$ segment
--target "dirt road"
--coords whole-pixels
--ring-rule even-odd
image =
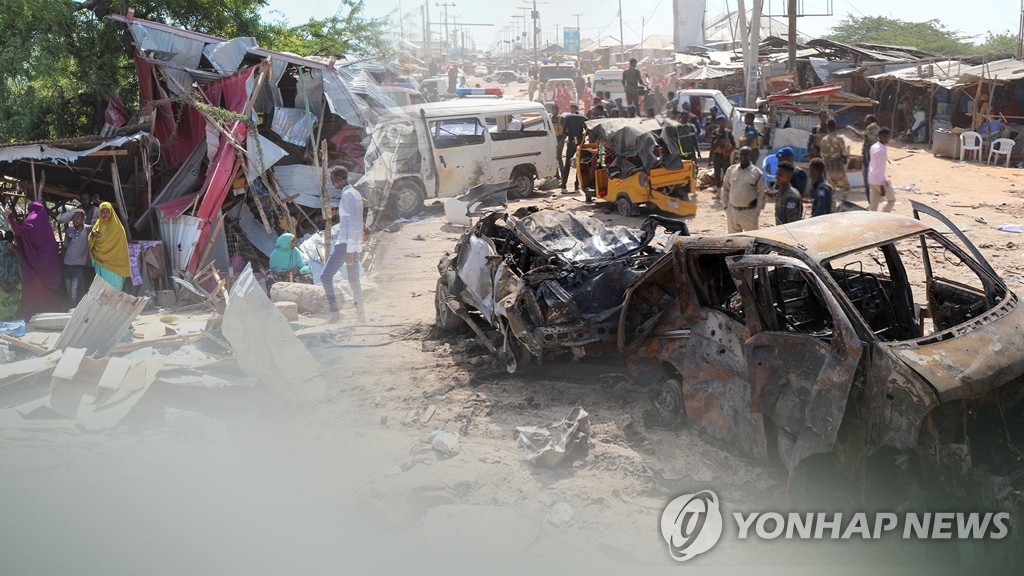
[[[677,495],[713,486],[727,510],[787,510],[802,505],[787,494],[784,472],[737,459],[689,429],[661,430],[644,425],[649,391],[634,386],[615,357],[548,363],[512,377],[491,363],[486,350],[473,339],[437,340],[431,334],[437,261],[462,232],[447,225],[435,205],[420,219],[379,235],[367,296],[367,326],[352,326],[350,309],[341,327],[324,327],[320,318],[303,318],[302,339],[322,364],[330,396],[313,406],[296,406],[256,389],[208,390],[187,400],[159,399],[170,407],[184,404],[218,423],[198,423],[187,430],[141,421],[110,435],[3,432],[0,459],[9,472],[0,477],[0,501],[7,517],[0,530],[0,556],[15,573],[181,574],[185,569],[202,573],[386,573],[405,568],[424,574],[471,567],[498,573],[526,568],[620,574],[634,568],[676,567],[657,528],[663,507]],[[1016,291],[1024,275],[1021,235],[994,230],[999,223],[1024,223],[1024,171],[952,162],[923,153],[893,149],[891,175],[900,192],[896,212],[910,215],[910,198],[937,207],[963,226]],[[758,544],[727,539],[692,565],[757,569],[760,574],[780,573],[785,566],[955,566],[973,553],[969,547],[934,544],[822,542]],[[593,427],[589,451],[559,469],[538,469],[527,463],[512,436],[516,426],[544,424],[564,418],[577,403],[588,410]],[[557,191],[515,203],[576,211],[613,223],[640,223]],[[700,213],[689,222],[692,234],[723,234],[726,221],[707,192],[699,194]],[[442,429],[460,433],[458,454],[445,458],[429,447],[430,433]],[[1001,552],[995,545],[985,551],[984,561],[998,562]],[[772,211],[766,210],[760,223],[770,225]]]

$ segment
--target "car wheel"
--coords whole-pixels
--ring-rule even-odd
[[[435,324],[441,333],[450,333],[455,331],[463,326],[463,321],[446,303],[451,296],[451,292],[454,285],[455,272],[447,272],[438,279],[435,292],[435,305],[436,315]]]
[[[630,201],[628,197],[622,196],[617,199],[615,204],[617,213],[621,216],[632,216],[636,213],[635,205]]]
[[[675,378],[667,378],[660,383],[654,392],[653,403],[656,410],[660,418],[664,421],[671,421],[682,417],[685,412],[684,400],[683,400],[681,383]]]
[[[392,190],[390,194],[389,205],[389,211],[392,217],[397,218],[410,218],[415,216],[420,213],[423,208],[424,198],[424,194],[420,186],[411,182],[399,182]]]
[[[523,199],[533,195],[535,183],[532,174],[524,170],[517,170],[511,176],[512,186],[507,193],[509,197],[515,199]]]

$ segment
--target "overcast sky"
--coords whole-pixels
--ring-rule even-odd
[[[1018,32],[1021,4],[1016,0],[973,0],[966,2],[950,0],[908,1],[882,0],[832,0],[833,16],[801,18],[798,27],[802,33],[812,36],[822,36],[848,14],[856,16],[885,16],[908,21],[921,21],[937,18],[949,27],[982,40],[986,33]],[[538,1],[543,39],[554,42],[556,26],[576,26],[576,13],[581,13],[580,22],[584,39],[607,35],[619,37],[618,0],[549,0],[545,3]],[[512,14],[523,14],[513,6],[527,7],[525,0],[448,0],[457,5],[448,9],[449,18],[457,14],[459,23],[490,24],[495,26],[472,28],[478,48],[484,49],[494,41],[500,29],[513,21]],[[672,0],[626,0],[624,4],[624,40],[626,44],[638,42],[642,34],[672,34]],[[311,17],[323,18],[334,13],[333,0],[270,0],[270,10],[278,12],[294,24],[306,21]],[[418,37],[422,26],[420,17],[424,3],[407,0],[366,0],[366,13],[372,17],[398,13],[399,5],[406,14],[409,28],[415,27],[414,35]],[[735,9],[737,0],[707,0],[708,18],[724,12],[727,5]],[[827,12],[829,0],[803,0],[804,12]],[[785,0],[765,0],[765,12],[784,13]],[[442,10],[434,0],[430,4],[431,22],[442,22]],[[747,7],[752,6],[752,0],[747,0]]]

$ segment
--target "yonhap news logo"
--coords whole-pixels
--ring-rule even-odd
[[[1002,540],[1009,535],[1011,523],[1008,512],[908,512],[899,514],[891,512],[845,514],[837,512],[735,512],[731,514],[733,522],[726,523],[717,494],[708,489],[674,498],[662,512],[660,527],[672,558],[680,562],[689,560],[712,549],[727,529],[737,541],[752,539],[767,540],[874,540],[890,537],[912,540]]]
[[[662,534],[668,545],[672,557],[678,561],[686,561],[711,549],[720,539],[723,529],[723,520],[717,495],[708,489],[697,493],[680,496],[671,501],[662,513],[661,522]]]

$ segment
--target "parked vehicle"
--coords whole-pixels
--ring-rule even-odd
[[[571,79],[554,79],[546,82],[540,91],[538,97],[540,102],[547,104],[556,103],[556,93],[559,88],[563,88],[567,90],[570,95],[570,99],[573,103],[577,102],[577,95],[575,82]]]
[[[696,191],[697,166],[695,161],[683,159],[677,138],[666,135],[665,130],[674,130],[673,126],[664,127],[657,120],[631,119],[604,119],[587,122],[587,127],[593,137],[602,143],[584,143],[577,156],[577,172],[588,201],[595,198],[613,203],[619,215],[628,216],[638,214],[638,205],[647,205],[678,216],[694,216],[698,205],[690,199]],[[615,158],[608,164],[599,158],[600,146],[604,147],[605,155]]]
[[[622,75],[623,71],[619,69],[610,69],[606,70],[599,70],[594,73],[592,80],[592,89],[595,94],[599,93],[610,92],[613,99],[618,98],[622,98],[624,103],[626,98],[624,86],[622,82]]]
[[[867,491],[884,490],[904,495],[910,490],[972,497],[993,507],[1020,488],[1024,464],[1017,445],[1024,425],[1019,402],[1024,394],[1024,308],[980,252],[954,224],[937,211],[913,201],[915,218],[863,211],[839,213],[723,238],[679,239],[670,258],[650,267],[644,279],[630,286],[623,305],[618,337],[619,349],[632,352],[631,367],[638,378],[661,382],[660,407],[667,414],[684,414],[691,426],[743,456],[780,465],[798,478],[817,475],[854,480]]]
[[[574,79],[577,73],[576,65],[570,64],[546,64],[540,66],[538,74],[538,80],[542,85],[553,79]]]
[[[890,499],[919,493],[954,494],[988,506],[1013,505],[1024,482],[1024,465],[1019,444],[1024,436],[1024,306],[963,232],[938,211],[913,201],[915,218],[860,210],[810,218],[791,224],[721,237],[673,236],[662,247],[651,243],[653,231],[609,230],[598,222],[555,211],[513,215],[497,214],[482,219],[439,264],[437,324],[449,331],[469,322],[510,370],[522,367],[527,360],[570,350],[575,357],[609,353],[610,330],[637,383],[654,386],[657,410],[666,420],[683,419],[711,440],[741,456],[783,467],[797,481],[822,473],[836,492],[869,494],[882,489]],[[863,490],[850,492],[839,483],[851,482]]]
[[[455,98],[457,94],[453,91],[449,91],[449,80],[447,75],[443,75],[425,79],[421,83],[419,89],[420,93],[430,102]],[[466,83],[465,75],[460,71],[457,79],[456,89]]]
[[[513,180],[509,196],[521,199],[533,194],[535,179],[554,178],[557,174],[556,141],[550,116],[541,103],[485,97],[465,97],[449,101],[416,106],[410,112],[411,118],[397,118],[386,121],[375,127],[367,154],[367,179],[372,185],[371,200],[375,205],[388,207],[396,217],[410,217],[420,212],[426,198],[457,196],[479,184]]]
[[[523,83],[527,81],[525,76],[513,71],[507,70],[496,72],[492,75],[484,78],[485,81],[491,83],[503,84],[507,85],[511,83]]]
[[[475,76],[479,77],[483,77],[489,74],[489,69],[485,66],[476,66],[473,71]]]
[[[598,219],[554,210],[529,211],[525,209],[514,215],[498,211],[486,216],[461,237],[453,252],[445,254],[438,266],[440,276],[435,293],[437,327],[446,333],[470,326],[510,373],[521,369],[535,359],[558,354],[584,355],[615,351],[620,306],[628,285],[642,276],[647,267],[664,257],[663,251],[651,246],[659,225],[667,225],[672,232],[687,233],[685,223],[651,216],[639,231],[624,227],[607,227]]]
[[[689,101],[691,105],[691,110],[694,114],[698,112],[703,116],[709,114],[712,106],[717,107],[719,114],[727,117],[729,127],[737,138],[744,132],[744,117],[747,112],[755,112],[755,127],[764,135],[769,122],[763,115],[757,114],[755,109],[741,108],[734,105],[721,91],[712,89],[685,89],[677,92],[676,96],[679,100],[681,106],[683,101]]]

